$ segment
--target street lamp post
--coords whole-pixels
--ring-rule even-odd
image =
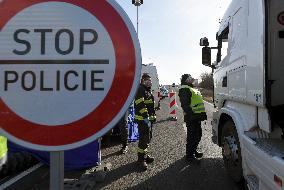
[[[137,8],[137,26],[136,31],[137,29],[137,36],[138,34],[138,7],[143,4],[143,0],[132,0],[132,4],[134,4]]]

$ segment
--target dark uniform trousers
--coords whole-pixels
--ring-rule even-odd
[[[137,121],[138,126],[139,140],[138,145],[138,149],[142,150],[146,150],[146,151],[142,153],[143,152],[138,152],[138,160],[144,160],[145,156],[146,156],[148,151],[147,150],[148,146],[149,148],[150,138],[150,130],[148,126],[148,125],[145,124],[144,121]]]
[[[201,121],[197,120],[198,121],[190,121],[186,122],[187,132],[187,138],[186,151],[186,155],[190,157],[192,157],[194,154],[196,150],[201,139],[202,135]]]
[[[126,121],[122,119],[119,124],[120,135],[123,148],[124,146],[125,148],[128,144],[128,126]]]

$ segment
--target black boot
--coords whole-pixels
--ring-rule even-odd
[[[148,154],[147,157],[145,159],[146,163],[149,164],[154,162],[154,158],[149,156]]]
[[[187,157],[186,159],[190,164],[199,165],[200,165],[200,160],[194,157]]]
[[[128,151],[128,146],[127,145],[123,145],[123,146],[120,151],[122,155],[123,154],[126,154]]]
[[[148,167],[148,166],[145,160],[145,154],[141,153],[138,153],[138,159],[137,163],[139,170],[146,171]]]
[[[196,159],[197,158],[202,158],[203,157],[203,153],[201,152],[195,151],[194,155]]]

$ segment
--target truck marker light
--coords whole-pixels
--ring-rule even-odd
[[[282,179],[276,175],[274,175],[274,180],[279,187],[282,187]]]

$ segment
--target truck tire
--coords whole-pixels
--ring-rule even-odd
[[[235,182],[239,183],[243,182],[243,177],[242,162],[241,149],[237,131],[234,122],[230,120],[229,120],[224,123],[222,130],[222,138],[221,136],[222,144],[222,153],[225,167],[228,173]]]

